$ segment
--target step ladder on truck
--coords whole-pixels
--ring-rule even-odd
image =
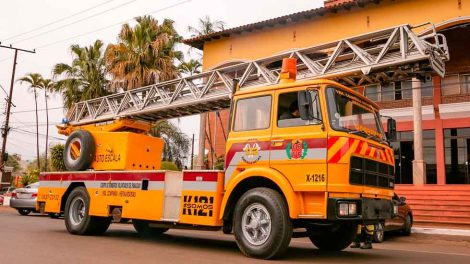
[[[433,26],[427,35],[418,35],[416,26],[402,25],[313,47],[297,50],[107,96],[77,103],[68,111],[66,123],[58,127],[60,133],[68,136],[64,152],[64,159],[68,172],[41,173],[37,209],[49,213],[64,213],[66,229],[74,235],[99,235],[107,230],[112,220],[131,219],[136,230],[143,235],[160,235],[172,227],[205,230],[222,230],[227,234],[234,234],[240,250],[247,256],[267,259],[280,256],[287,248],[292,237],[308,237],[319,250],[342,250],[352,242],[359,223],[374,224],[393,215],[394,153],[388,142],[395,137],[395,120],[380,118],[378,105],[352,89],[369,83],[386,82],[431,74],[444,75],[445,61],[449,59],[447,44],[444,36],[436,32]],[[206,170],[160,171],[163,140],[147,135],[154,121],[196,114],[230,108],[230,118],[225,160],[225,171]],[[387,132],[381,126],[386,122]]]

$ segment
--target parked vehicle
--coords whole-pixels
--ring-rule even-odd
[[[23,188],[16,189],[12,194],[10,202],[10,207],[14,208],[18,210],[19,214],[23,215],[27,215],[33,211],[36,211],[36,205],[39,183],[40,182],[36,182],[27,186]]]
[[[385,232],[393,231],[397,231],[404,235],[408,236],[411,234],[411,230],[413,222],[413,217],[411,207],[405,202],[407,197],[400,197],[395,193],[392,199],[395,206],[397,206],[397,213],[392,219],[388,219],[375,225],[374,239],[373,237],[374,242],[379,243],[383,242],[384,238]]]

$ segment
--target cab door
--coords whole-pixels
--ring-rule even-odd
[[[327,150],[327,133],[323,122],[324,118],[321,109],[321,98],[319,89],[311,87],[295,87],[290,89],[285,89],[281,91],[276,91],[273,109],[274,114],[273,118],[270,154],[270,167],[279,171],[288,179],[294,190],[301,193],[303,200],[303,206],[300,211],[306,216],[322,218],[326,217],[325,193],[327,188],[327,168],[326,164]],[[298,108],[298,92],[307,90],[312,99],[313,117],[311,120],[301,120],[299,113],[294,111]]]
[[[226,158],[225,164],[226,168],[225,177],[225,186],[227,186],[230,180],[242,171],[254,167],[269,167],[269,150],[271,142],[271,121],[273,116],[272,111],[274,93],[272,90],[256,95],[249,94],[237,96],[232,113],[232,121],[230,133],[227,141]]]

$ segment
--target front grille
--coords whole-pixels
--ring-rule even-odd
[[[394,167],[390,165],[372,160],[358,157],[351,157],[350,166],[350,184],[359,185],[364,185],[385,188],[393,189],[394,185]]]

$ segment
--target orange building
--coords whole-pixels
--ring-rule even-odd
[[[413,169],[414,154],[412,85],[411,80],[402,80],[386,83],[379,82],[365,87],[357,87],[357,90],[382,105],[382,115],[394,117],[398,123],[398,141],[392,143],[395,150],[397,193],[406,196],[414,211],[414,220],[423,224],[446,224],[470,226],[470,53],[467,48],[470,41],[470,0],[327,0],[324,7],[308,10],[189,39],[184,42],[203,51],[204,70],[213,69],[231,64],[265,57],[294,49],[307,47],[403,24],[417,25],[429,22],[434,24],[439,32],[446,36],[450,52],[450,61],[446,62],[446,77],[433,76],[423,79],[421,84],[422,104],[422,148],[426,172],[421,177]],[[215,113],[209,113],[206,129],[211,145],[206,139],[206,149],[215,151],[215,156],[223,155],[225,151],[225,138],[227,131],[228,115],[227,111],[222,111],[220,121]],[[424,26],[416,28],[417,33],[426,34]],[[432,200],[433,206],[429,206],[429,200]]]

